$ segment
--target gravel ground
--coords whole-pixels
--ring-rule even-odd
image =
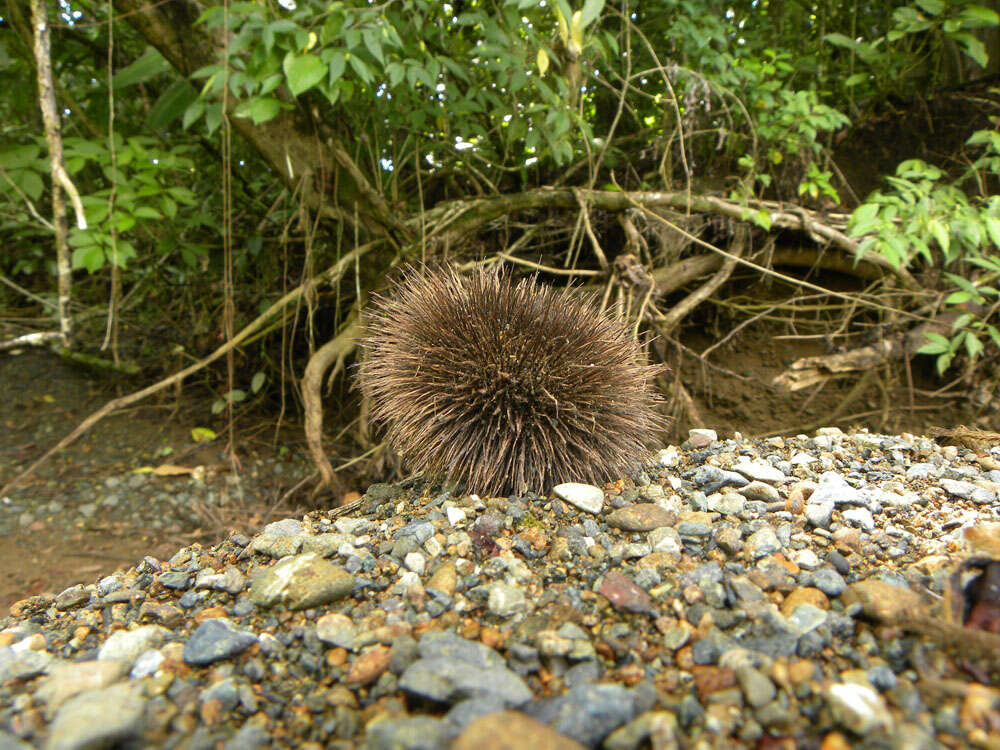
[[[127,571],[14,604],[0,634],[0,747],[337,748],[710,748],[877,748],[1000,747],[1000,696],[994,633],[949,625],[942,614],[951,575],[973,547],[998,558],[1000,450],[975,452],[908,435],[886,436],[826,429],[811,437],[719,440],[710,430],[694,431],[683,446],[666,448],[633,477],[610,486],[559,485],[549,497],[486,498],[413,483],[372,486],[350,512],[322,511],[273,523],[252,539],[236,533],[216,547],[183,547],[167,561],[147,556]],[[995,605],[983,597],[978,620],[996,630]],[[198,482],[177,480],[174,501],[196,496]],[[134,488],[127,482],[109,489],[126,505]]]

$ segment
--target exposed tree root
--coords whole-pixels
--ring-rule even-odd
[[[912,356],[923,343],[928,332],[947,333],[953,314],[947,314],[939,317],[936,321],[919,325],[906,332],[900,333],[872,344],[845,352],[804,358],[795,361],[772,381],[776,387],[790,391],[797,391],[835,378],[872,370],[890,361]]]
[[[359,247],[342,257],[337,263],[284,295],[264,312],[240,331],[230,340],[219,347],[208,356],[168,377],[129,395],[113,399],[85,419],[70,433],[22,472],[0,489],[0,496],[4,496],[56,453],[76,441],[98,422],[115,411],[138,402],[184,379],[222,357],[245,341],[291,304],[297,301],[311,285],[330,283],[338,279],[355,263],[356,259],[366,254],[379,244],[374,242]]]
[[[337,506],[341,501],[347,489],[337,476],[322,447],[322,435],[323,413],[321,391],[325,373],[333,364],[335,373],[342,368],[347,357],[354,351],[357,337],[361,334],[361,326],[355,314],[346,323],[337,336],[318,349],[310,358],[300,382],[305,415],[304,429],[311,457],[319,472],[321,488],[325,488],[338,498]]]

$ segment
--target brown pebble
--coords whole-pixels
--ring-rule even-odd
[[[897,586],[875,579],[851,583],[840,597],[846,607],[860,601],[864,615],[883,622],[892,622],[899,618],[920,613],[923,609],[921,596],[907,588]]]
[[[820,750],[851,750],[852,745],[844,736],[838,732],[830,732],[823,739],[820,746]]]
[[[367,685],[377,680],[388,667],[390,660],[390,648],[380,645],[364,653],[355,660],[344,680],[347,684]]]
[[[206,620],[216,618],[226,618],[229,616],[224,608],[215,606],[217,607],[209,607],[197,613],[193,618],[193,619],[196,624],[200,624]]]
[[[493,649],[502,648],[504,644],[505,639],[502,633],[496,629],[491,627],[482,627],[479,634],[479,640],[485,645]]]
[[[583,750],[584,746],[523,713],[512,711],[503,711],[485,715],[471,722],[451,746],[451,750],[522,750],[526,748],[544,748],[548,750]]]
[[[223,713],[221,701],[217,697],[206,701],[201,705],[200,714],[203,722],[208,726],[212,726],[220,722]]]
[[[337,647],[339,648],[334,648],[328,651],[326,655],[326,661],[328,665],[336,667],[342,666],[346,662],[347,656],[347,652],[345,648]]]
[[[659,528],[674,525],[678,515],[654,503],[639,503],[617,509],[608,515],[606,520],[609,525],[617,529],[632,532],[646,532]]]
[[[828,610],[830,605],[828,597],[823,592],[818,589],[810,587],[801,587],[793,591],[786,596],[781,606],[781,612],[785,617],[789,617],[800,604],[810,604],[824,610]]]
[[[692,669],[696,689],[700,700],[704,701],[706,697],[718,691],[735,687],[737,683],[735,671],[730,669],[708,666],[700,666],[696,665]]]

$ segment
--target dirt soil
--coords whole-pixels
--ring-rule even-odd
[[[224,489],[235,481],[222,454],[221,438],[206,448],[192,443],[190,427],[200,424],[224,433],[223,419],[211,416],[206,402],[192,403],[177,414],[169,403],[149,403],[102,420],[79,442],[57,455],[0,502],[0,607],[41,591],[57,592],[75,583],[93,580],[150,555],[166,560],[180,546],[198,539],[215,542],[227,529],[180,520],[162,523],[162,512],[153,505],[132,515],[102,508],[93,517],[83,518],[75,510],[103,491],[108,477],[130,477],[138,469],[169,463],[222,467],[213,480]],[[843,404],[855,380],[835,381],[818,392],[778,393],[768,384],[795,358],[826,353],[823,342],[778,339],[784,331],[766,323],[748,326],[712,354],[707,364],[688,354],[680,355],[673,369],[694,399],[704,424],[727,434],[739,429],[744,435],[795,434],[819,423]],[[0,486],[7,482],[109,399],[119,394],[108,380],[44,352],[30,351],[17,356],[0,355]],[[912,412],[902,375],[889,373],[887,382],[873,385],[841,411],[839,427],[866,426],[882,432],[921,432],[929,425],[950,426],[973,418],[953,402],[916,396]],[[281,457],[267,440],[240,435],[244,497],[255,503],[244,515],[229,513],[228,525],[250,533],[267,519],[268,504],[298,481],[296,475],[269,476],[296,457],[304,473],[309,466],[300,447]],[[702,351],[729,332],[724,323],[714,330],[709,325],[683,342],[694,351]],[[683,439],[689,425],[683,417],[675,423],[673,440]],[[175,495],[193,483],[183,476],[173,487]],[[116,386],[122,394],[140,385],[125,380]],[[55,514],[48,509],[53,500],[67,507]],[[926,373],[916,372],[917,386],[925,385]],[[149,493],[149,486],[123,495]],[[284,515],[296,514],[296,508],[284,508]],[[143,522],[157,518],[158,527]]]
[[[133,564],[147,554],[166,560],[181,546],[197,541],[216,542],[230,528],[251,533],[279,509],[273,502],[298,480],[291,471],[277,478],[274,465],[305,465],[261,440],[242,435],[239,452],[243,474],[238,483],[224,455],[224,420],[211,416],[209,405],[192,403],[175,414],[174,404],[152,402],[106,417],[78,441],[42,465],[0,501],[0,611],[21,598],[45,591],[56,593],[71,584],[87,582]],[[43,351],[28,351],[17,356],[0,354],[0,487],[6,484],[106,401],[142,386],[130,381],[120,381],[116,387],[107,379]],[[179,491],[196,501],[207,495],[221,499],[208,516],[178,515],[162,502]],[[164,464],[207,468],[204,479],[195,483],[189,475],[154,477],[147,472]],[[197,425],[213,427],[223,435],[211,444],[193,442],[191,428]],[[112,493],[122,499],[110,507],[98,501]],[[52,512],[52,501],[64,507]]]

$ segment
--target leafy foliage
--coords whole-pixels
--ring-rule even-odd
[[[1000,178],[1000,131],[980,130],[969,139],[969,145],[982,147],[982,155],[956,180],[949,180],[943,170],[916,159],[901,162],[894,176],[886,178],[891,190],[884,193],[879,190],[853,212],[851,223],[851,235],[864,238],[859,244],[859,255],[876,252],[897,267],[921,264],[946,269],[944,276],[954,289],[944,299],[945,305],[953,309],[950,338],[934,332],[920,352],[937,355],[938,370],[943,373],[963,349],[973,361],[983,354],[985,339],[1000,346],[996,315],[1000,302],[1000,292],[993,286],[1000,273],[1000,196],[983,194],[971,197],[963,186],[971,181],[982,186],[987,178]]]

